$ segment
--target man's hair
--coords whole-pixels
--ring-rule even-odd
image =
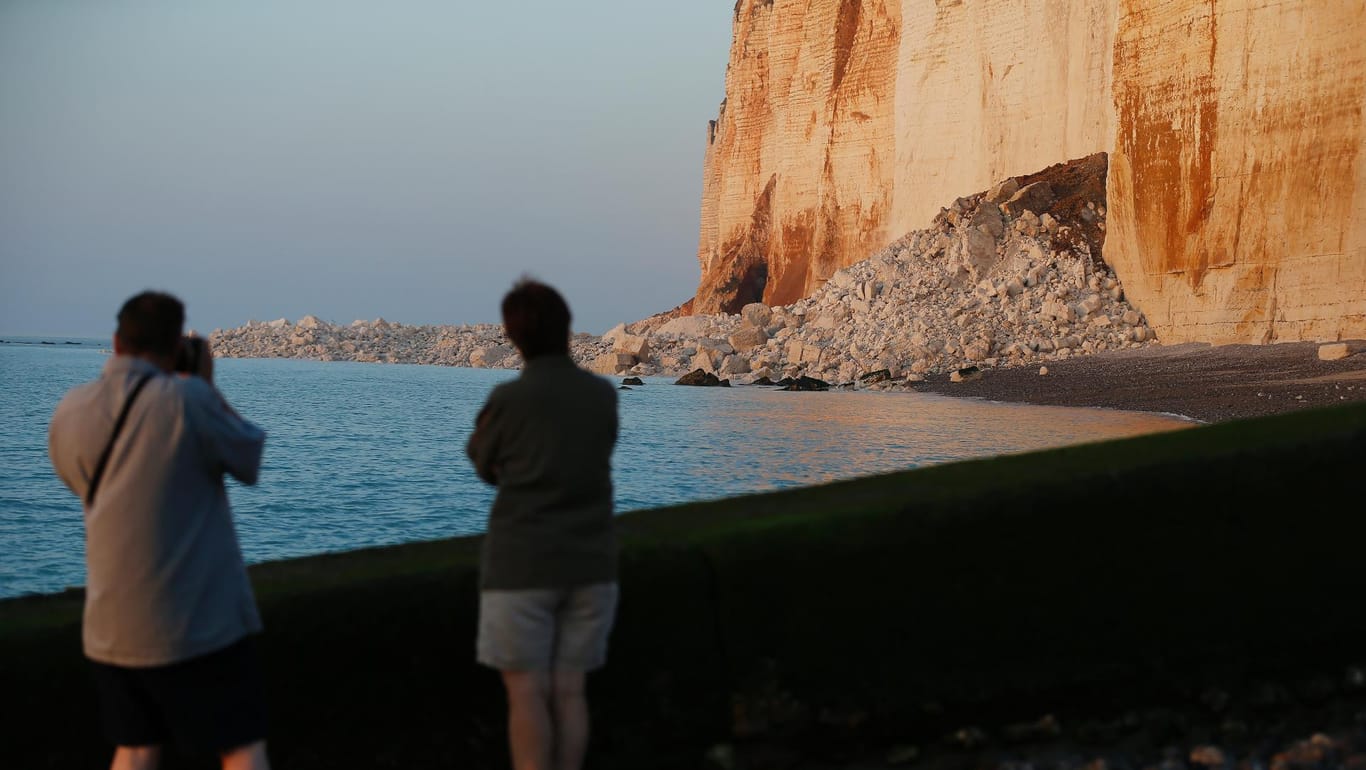
[[[523,276],[503,298],[501,308],[505,330],[525,360],[548,354],[567,354],[569,350],[569,339],[571,316],[567,303],[553,287]]]
[[[145,353],[159,355],[171,355],[175,353],[182,330],[185,316],[183,303],[173,296],[164,292],[144,291],[127,300],[118,313],[116,337],[131,354]]]

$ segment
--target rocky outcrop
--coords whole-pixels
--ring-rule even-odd
[[[1107,205],[1111,230],[1104,258],[1126,285],[1130,298],[1165,341],[1255,342],[1366,337],[1366,45],[1366,7],[1358,0],[1289,3],[1176,0],[1082,0],[1064,4],[998,0],[739,0],[724,103],[708,130],[698,255],[701,272],[694,312],[733,313],[752,301],[781,306],[814,294],[837,272],[929,222],[943,201],[1058,162],[1101,152],[1113,154]]]

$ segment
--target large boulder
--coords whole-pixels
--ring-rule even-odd
[[[615,351],[629,354],[642,361],[651,357],[650,343],[647,337],[622,333],[617,339],[614,346]]]
[[[1013,178],[1007,178],[1007,179],[995,185],[988,193],[986,197],[987,202],[995,204],[1000,204],[1006,202],[1019,191],[1020,187],[1017,181]]]
[[[893,378],[889,369],[884,368],[874,371],[865,373],[858,378],[860,382],[866,385],[876,384],[888,381]]]
[[[989,357],[991,350],[991,345],[990,341],[983,339],[975,339],[964,346],[963,350],[963,354],[966,359],[973,361],[982,361]]]
[[[702,337],[697,340],[697,347],[702,350],[710,351],[725,354],[735,353],[735,349],[726,340],[722,339],[707,337]]]
[[[704,316],[685,316],[670,320],[655,330],[655,335],[681,337],[697,337],[704,336],[710,331],[712,324],[711,318]]]
[[[976,366],[969,366],[953,371],[950,376],[950,381],[955,383],[968,382],[981,379],[982,373],[980,369]]]
[[[1003,205],[1006,213],[1013,217],[1019,217],[1025,210],[1037,215],[1047,212],[1057,198],[1053,188],[1045,181],[1039,181],[1021,188]]]
[[[743,323],[748,326],[763,328],[769,325],[773,317],[773,311],[768,305],[756,302],[757,303],[750,303],[742,307],[740,313]]]
[[[675,383],[676,385],[699,386],[714,386],[729,387],[729,380],[721,380],[711,373],[699,368],[679,378]]]
[[[493,366],[506,358],[515,351],[512,347],[505,345],[495,345],[477,348],[470,353],[470,366],[476,368],[483,368]]]
[[[968,223],[973,227],[979,229],[995,238],[1001,238],[1005,232],[1004,224],[998,206],[981,205],[973,214]]]
[[[716,370],[721,354],[715,351],[699,350],[692,357],[689,363],[695,369],[699,369],[711,372]]]
[[[967,230],[963,238],[963,257],[974,278],[984,275],[995,265],[998,259],[997,240],[989,231],[981,228],[972,228]]]
[[[837,329],[845,326],[852,316],[851,309],[843,303],[837,303],[823,310],[816,320],[813,325],[817,328],[830,329]]]
[[[769,335],[762,326],[743,326],[728,337],[728,342],[736,352],[745,352],[759,346],[765,345],[769,339]]]
[[[785,391],[826,391],[830,387],[829,383],[819,379],[804,375],[789,382],[781,389]]]
[[[1366,343],[1359,341],[1348,341],[1320,345],[1317,351],[1318,360],[1328,361],[1340,360],[1366,351]]]
[[[826,351],[826,346],[820,343],[809,341],[804,343],[801,349],[801,355],[799,363],[814,365],[820,364]]]
[[[622,337],[627,335],[625,323],[620,323],[613,327],[603,334],[601,338],[602,340],[610,343],[615,347]]]
[[[588,364],[587,368],[594,373],[605,375],[614,375],[628,370],[637,363],[634,357],[628,354],[616,352],[609,352],[596,357]]]
[[[750,372],[751,368],[749,360],[739,355],[732,354],[727,356],[722,362],[719,368],[719,373],[723,375],[744,374]]]

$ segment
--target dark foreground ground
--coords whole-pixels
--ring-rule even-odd
[[[1306,664],[1287,669],[1282,676],[1242,682],[1241,686],[1194,688],[1182,698],[1109,712],[1058,713],[1041,700],[1038,719],[988,731],[970,723],[945,733],[938,741],[890,747],[845,747],[846,756],[799,760],[783,746],[762,742],[717,748],[718,765],[740,767],[839,768],[920,768],[924,770],[1291,770],[1366,769],[1366,639],[1362,639],[1360,666]],[[1335,361],[1318,360],[1318,343],[1299,342],[1270,345],[1174,345],[1100,354],[1051,363],[1041,376],[1039,366],[985,370],[979,379],[954,383],[947,374],[930,376],[917,391],[1013,403],[1106,408],[1176,414],[1215,423],[1366,400],[1366,352]],[[1218,633],[1217,629],[1191,629],[1192,634]],[[1343,504],[1363,506],[1361,498]]]
[[[710,754],[713,766],[733,770],[768,768],[790,770],[878,770],[900,768],[923,770],[1359,770],[1366,767],[1366,667],[1323,668],[1316,677],[1307,667],[1281,678],[1256,678],[1229,689],[1214,687],[1192,689],[1184,699],[1112,711],[1077,710],[1074,706],[1050,711],[1046,699],[1041,699],[1038,718],[987,727],[969,722],[927,741],[875,745],[855,742],[813,747],[800,741],[761,740],[718,745]]]
[[[1211,423],[1290,412],[1303,409],[1366,400],[1366,352],[1335,361],[1320,361],[1316,342],[1215,346],[1196,343],[1104,353],[1047,364],[1047,375],[1040,375],[1040,366],[984,370],[979,380],[951,383],[949,375],[933,375],[917,387],[919,391],[1008,402],[1081,407],[1099,407],[1178,414]]]

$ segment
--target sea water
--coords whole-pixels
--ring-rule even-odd
[[[216,360],[216,383],[233,407],[268,433],[258,485],[230,484],[229,492],[244,556],[251,563],[353,548],[480,533],[494,492],[475,476],[463,450],[488,390],[517,372],[432,366],[263,359]],[[970,458],[1006,454],[1180,428],[1191,423],[1167,416],[1109,410],[1021,406],[922,394],[860,391],[785,392],[763,387],[703,388],[674,386],[672,378],[655,377],[619,393],[620,436],[613,460],[617,512],[824,482]],[[0,561],[0,597],[59,590],[84,583],[84,540],[80,501],[57,480],[47,456],[47,427],[54,408],[67,389],[97,377],[109,354],[107,340],[6,338],[0,345]]]

